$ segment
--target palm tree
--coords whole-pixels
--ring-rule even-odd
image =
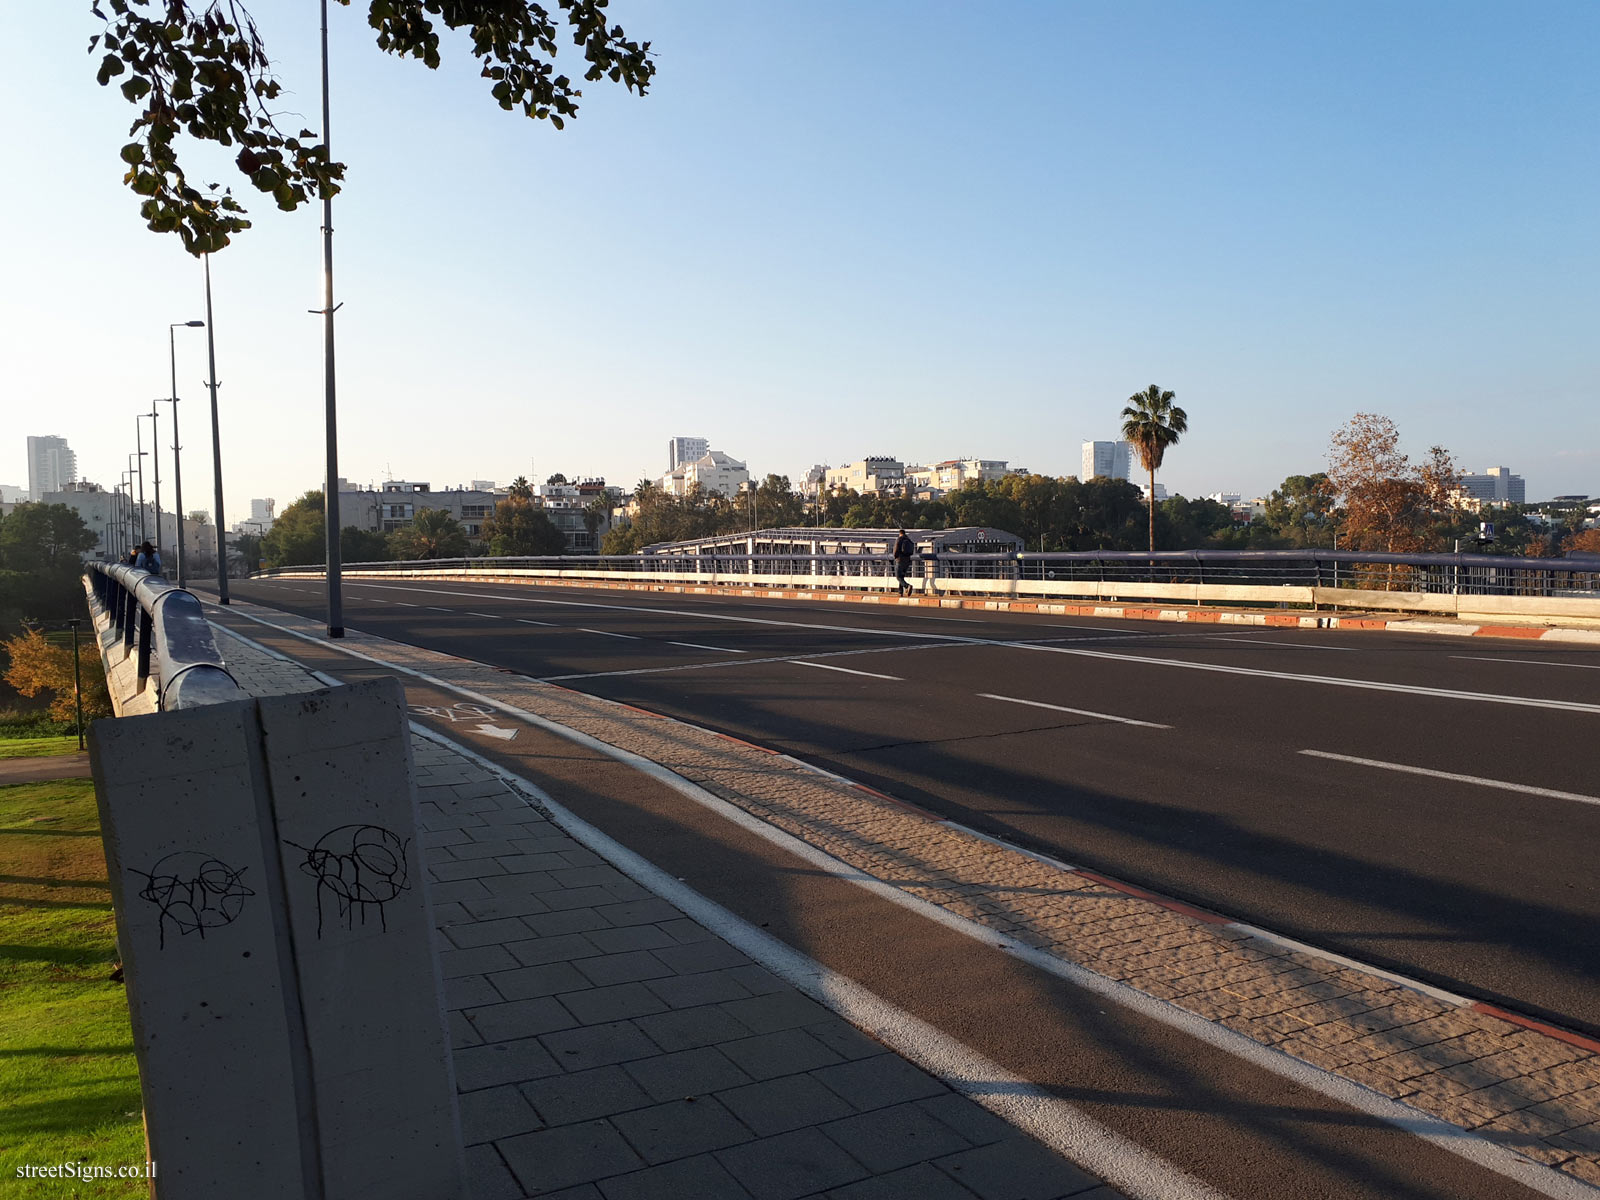
[[[1166,449],[1177,443],[1187,428],[1187,418],[1184,410],[1173,405],[1175,394],[1152,384],[1145,391],[1129,396],[1129,405],[1122,410],[1122,437],[1136,448],[1141,462],[1149,474],[1149,549],[1154,550],[1155,471],[1161,466]]]

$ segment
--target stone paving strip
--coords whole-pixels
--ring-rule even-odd
[[[561,725],[656,762],[753,815],[884,882],[1018,941],[1084,967],[1595,1185],[1600,1185],[1600,1059],[1589,1040],[1508,1019],[1293,944],[996,841],[780,754],[680,722],[452,656],[350,631],[347,648]],[[252,608],[261,620],[312,635],[318,624],[270,609]]]
[[[558,1200],[783,1200],[812,1196],[840,1200],[909,1195],[930,1200],[1118,1199],[1121,1195],[829,1012],[582,847],[548,819],[542,807],[467,759],[429,739],[412,737],[424,854],[436,922],[473,1200],[538,1196]],[[221,635],[218,640],[234,678],[252,695],[295,693],[324,687],[309,671]]]

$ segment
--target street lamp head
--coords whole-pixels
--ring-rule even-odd
[[[203,327],[206,322],[199,320],[191,320],[185,322],[171,323],[168,328],[187,327]]]

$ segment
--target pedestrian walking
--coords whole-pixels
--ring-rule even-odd
[[[160,554],[147,539],[139,548],[133,565],[138,569],[144,570],[156,576],[162,576],[162,564]]]
[[[914,551],[914,545],[904,528],[900,528],[893,549],[893,554],[899,596],[903,597],[911,593],[912,587],[907,577]]]

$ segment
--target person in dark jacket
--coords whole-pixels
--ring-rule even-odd
[[[907,577],[914,551],[914,546],[905,529],[901,527],[893,548],[893,554],[899,596],[909,595],[913,588]]]
[[[159,577],[162,573],[162,566],[160,554],[148,540],[140,546],[134,565],[138,569],[147,571]]]

